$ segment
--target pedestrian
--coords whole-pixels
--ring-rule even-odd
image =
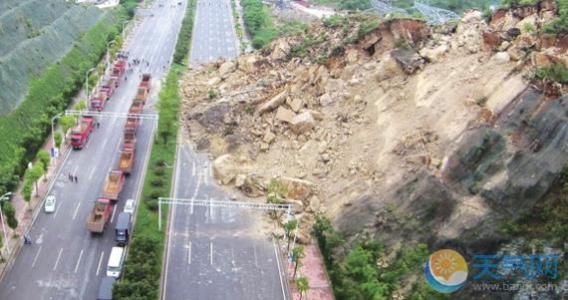
[[[32,244],[32,242],[30,238],[26,235],[24,235],[24,244]]]
[[[74,177],[75,183],[78,183],[78,177],[75,175]]]
[[[97,128],[100,128],[100,123],[98,120],[96,126],[97,124]]]
[[[72,183],[73,179],[73,178],[71,173],[69,173],[68,176],[69,179]]]

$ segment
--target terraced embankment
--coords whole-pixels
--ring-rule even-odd
[[[37,151],[43,144],[50,130],[51,118],[64,110],[83,85],[85,72],[98,63],[106,52],[108,42],[118,35],[124,21],[133,15],[130,2],[111,10],[105,12],[91,6],[83,6],[67,3],[63,0],[29,0],[18,3],[13,0],[0,1],[0,70],[0,142],[0,192],[10,191],[14,190],[28,162],[34,158]]]
[[[18,106],[24,98],[28,88],[29,79],[38,76],[52,63],[62,58],[72,47],[74,42],[83,34],[93,27],[103,15],[102,11],[93,6],[87,6],[75,5],[63,0],[34,0],[22,1],[8,0],[2,2],[0,9],[1,13],[0,18],[0,115],[5,115]]]

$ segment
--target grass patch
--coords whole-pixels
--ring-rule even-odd
[[[563,84],[568,84],[568,68],[561,64],[554,64],[547,67],[543,67],[536,70],[535,77],[536,79],[549,81],[556,82]]]
[[[278,31],[275,27],[266,7],[264,5],[261,0],[242,0],[241,4],[243,8],[243,16],[245,25],[252,38],[252,44],[254,48],[258,49],[263,47],[268,44],[278,36]]]

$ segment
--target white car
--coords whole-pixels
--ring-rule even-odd
[[[56,205],[56,198],[54,195],[50,195],[46,198],[45,202],[44,209],[46,213],[52,213],[55,211]]]
[[[124,212],[129,213],[132,215],[134,214],[134,212],[135,204],[133,199],[129,199],[125,202],[124,211]]]

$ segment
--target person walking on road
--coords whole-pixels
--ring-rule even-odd
[[[69,172],[68,177],[71,182],[73,182],[73,177],[71,173],[70,174]]]
[[[26,235],[24,235],[24,244],[32,244],[32,242],[30,238]]]
[[[75,174],[74,179],[75,183],[78,183],[78,178]]]

